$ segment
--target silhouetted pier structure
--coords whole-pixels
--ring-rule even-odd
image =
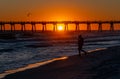
[[[37,30],[36,27],[40,27],[35,25],[37,24],[41,24],[42,26],[42,30],[40,31],[46,31],[47,29],[47,24],[52,24],[53,26],[53,31],[56,31],[57,29],[57,24],[64,24],[64,30],[67,31],[68,31],[68,27],[69,29],[68,25],[71,24],[75,24],[75,31],[80,31],[80,28],[81,24],[86,24],[87,26],[87,31],[91,31],[91,26],[92,28],[91,24],[98,24],[98,31],[102,31],[103,27],[102,25],[105,24],[109,24],[110,25],[109,29],[110,31],[114,31],[114,24],[120,24],[120,21],[20,21],[22,22],[18,21],[8,21],[10,22],[6,21],[7,22],[3,21],[0,21],[0,30],[2,31],[6,31],[5,27],[6,25],[10,25],[11,28],[10,31],[15,31],[16,29],[15,28],[17,24],[21,25],[20,28],[21,26],[21,31],[26,31],[26,25],[29,24],[31,25],[31,31],[36,31]]]

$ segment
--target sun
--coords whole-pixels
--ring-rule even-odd
[[[59,25],[57,29],[60,31],[64,30],[63,29],[63,26],[60,25],[60,27]]]

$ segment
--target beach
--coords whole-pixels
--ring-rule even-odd
[[[0,15],[0,79],[120,79],[120,14],[120,10],[119,12],[120,4],[120,0],[11,0],[13,1],[7,0],[0,0],[0,7],[1,11]]]
[[[109,47],[105,49],[101,50],[92,51],[88,54],[85,56],[86,55],[82,55],[80,58],[78,55],[70,56],[64,59],[65,58],[58,60],[54,61],[48,64],[34,68],[26,70],[12,74],[8,75],[2,79],[119,79],[120,77],[120,59],[120,46],[115,46],[113,47]]]

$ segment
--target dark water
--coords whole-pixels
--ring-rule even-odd
[[[79,33],[77,32],[70,32],[68,33],[64,32],[60,32],[52,33],[54,32],[50,32],[48,33],[37,33],[32,36],[30,33],[30,35],[26,34],[23,35],[19,34],[16,35],[16,39],[0,39],[0,72],[7,71],[5,70],[13,69],[25,66],[25,65],[42,61],[45,61],[50,59],[59,57],[64,56],[69,56],[78,54],[77,45],[77,36],[80,34],[82,34],[85,40],[85,43],[83,48],[87,51],[94,50],[100,48],[104,48],[112,46],[120,45],[120,32],[84,32]]]

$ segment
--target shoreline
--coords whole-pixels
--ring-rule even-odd
[[[51,63],[55,61],[66,59],[69,57],[73,56],[75,55],[70,55],[72,56],[63,56],[58,58],[54,58],[49,60],[37,62],[38,63],[29,64],[25,66],[15,69],[7,70],[2,73],[0,73],[0,79],[5,77],[6,75],[13,74],[19,72],[24,71],[28,69],[37,68],[37,67],[45,65]],[[91,53],[96,51],[105,50],[107,48],[99,48],[97,49],[88,51],[88,53]]]
[[[39,67],[53,62],[56,61],[60,60],[67,59],[67,55],[66,58],[64,55],[63,57],[55,58],[49,60],[37,62],[38,63],[29,64],[25,66],[15,69],[7,70],[2,73],[0,73],[0,79],[5,77],[7,75],[12,74],[23,71],[30,69]]]
[[[120,59],[120,46],[115,46],[113,47],[108,47],[108,48],[104,50],[96,51],[85,56],[78,57],[80,56],[77,55],[71,56],[66,59],[62,60],[58,60],[42,66],[35,68],[30,69],[23,71],[8,75],[2,79],[106,79],[110,78],[115,79],[119,79],[120,77]]]
[[[71,55],[73,56],[68,56],[64,57],[54,58],[49,60],[43,61],[37,63],[29,64],[26,66],[15,69],[11,70],[8,70],[0,74],[0,79],[4,78],[8,75],[14,74],[25,71],[31,69],[37,68],[43,66],[57,61],[64,60],[70,57],[76,56],[78,55]],[[103,50],[106,50],[108,48],[99,48],[97,49],[88,51],[88,55],[89,54]]]

